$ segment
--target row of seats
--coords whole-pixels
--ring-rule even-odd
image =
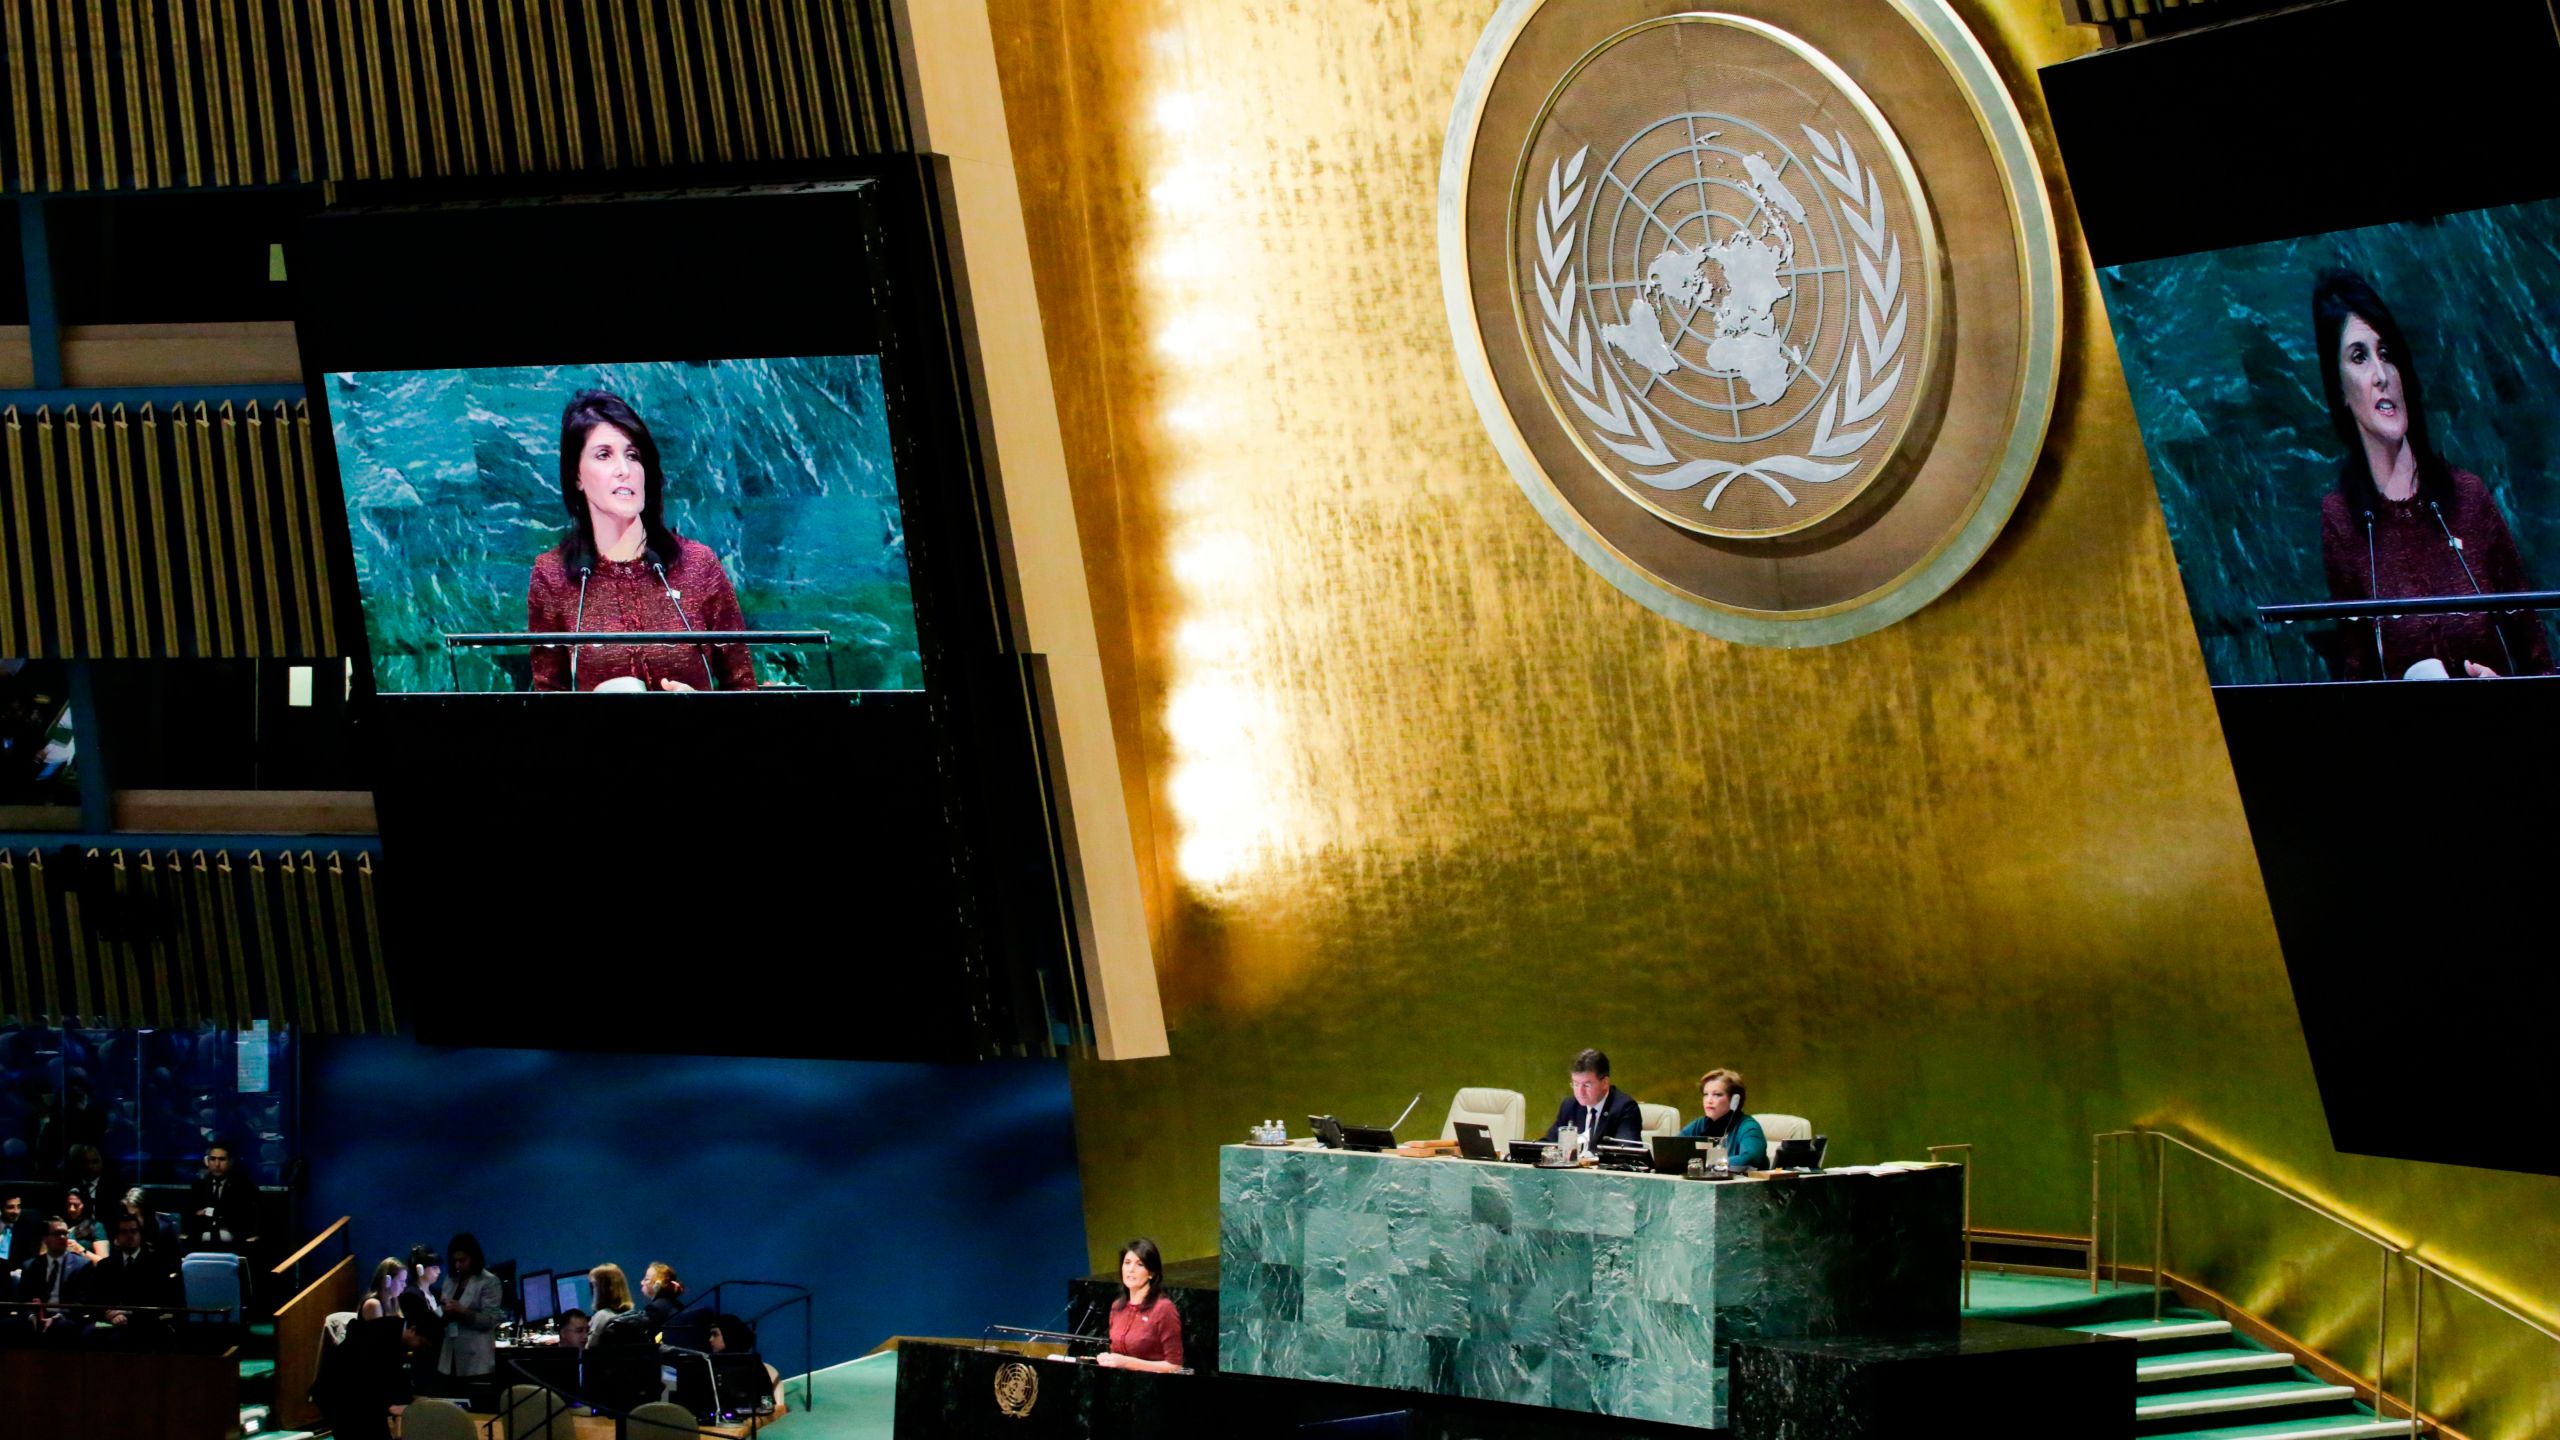
[[[533,1386],[515,1386],[508,1391],[501,1412],[505,1440],[574,1440],[572,1412],[554,1394]],[[483,1427],[487,1422],[445,1399],[420,1398],[404,1408],[401,1425],[402,1440],[487,1440]],[[694,1417],[681,1406],[666,1402],[652,1402],[632,1409],[620,1432],[628,1440],[693,1440],[699,1433]]]
[[[1456,1091],[1440,1138],[1455,1139],[1457,1123],[1464,1122],[1486,1125],[1498,1147],[1526,1137],[1527,1099],[1521,1091],[1489,1087],[1465,1087]],[[1771,1147],[1785,1140],[1814,1138],[1814,1126],[1804,1117],[1752,1111]],[[1684,1122],[1677,1106],[1639,1103],[1644,1136],[1676,1134]]]

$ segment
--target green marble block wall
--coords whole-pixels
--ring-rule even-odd
[[[1958,1317],[1962,1177],[1953,1167],[1898,1174],[1713,1185],[1648,1175],[1234,1145],[1220,1153],[1220,1369],[1230,1372],[1388,1387],[1691,1425],[1723,1424],[1729,1345],[1750,1338],[1953,1329]]]
[[[2335,487],[2343,451],[2327,411],[2309,301],[2317,276],[2328,268],[2351,268],[2373,281],[2408,339],[2435,446],[2448,463],[2479,475],[2503,510],[2533,585],[2560,587],[2560,429],[2551,412],[2560,388],[2560,330],[2550,318],[2549,298],[2560,291],[2560,202],[2542,201],[2109,267],[2098,275],[2209,676],[2215,685],[2316,682],[2334,678],[2322,649],[2331,626],[2263,627],[2256,604],[2329,599],[2320,548],[2320,500]]]

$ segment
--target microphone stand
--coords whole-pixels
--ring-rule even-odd
[[[715,1424],[722,1411],[719,1396],[716,1367],[710,1353],[679,1346],[667,1345],[662,1342],[663,1349],[702,1360],[709,1378],[712,1403],[712,1413]]]
[[[2468,564],[2462,542],[2454,536],[2443,516],[2437,502],[2430,500],[2428,505],[2457,560],[2475,596],[2485,594]],[[2493,632],[2499,642],[2506,666],[2505,675],[2517,674],[2512,651],[2496,612],[2490,612],[2487,617]]]
[[[2363,513],[2368,542],[2368,598],[2380,601],[2373,512],[2368,508]],[[2377,658],[2377,679],[2391,679],[2383,643],[2383,623],[2381,615],[2377,613],[2372,621]]]
[[[682,608],[680,594],[668,581],[662,565],[653,558],[651,564],[659,579],[685,630],[690,632],[694,629]],[[707,690],[718,689],[707,652],[697,645],[697,655],[703,665]]]
[[[583,611],[587,595],[588,582],[592,574],[593,567],[590,563],[581,565],[579,576],[579,596],[572,628],[574,634],[582,631]],[[577,693],[577,671],[580,646],[574,643],[569,646],[569,693]]]

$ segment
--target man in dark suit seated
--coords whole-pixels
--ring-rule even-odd
[[[1542,1137],[1550,1143],[1558,1139],[1561,1129],[1569,1125],[1580,1129],[1586,1151],[1605,1138],[1636,1142],[1641,1140],[1642,1120],[1639,1102],[1611,1083],[1609,1059],[1598,1049],[1584,1049],[1573,1060],[1570,1075],[1572,1094],[1560,1104],[1557,1115]]]
[[[216,1139],[206,1150],[203,1175],[191,1184],[182,1229],[191,1248],[227,1250],[245,1254],[254,1239],[255,1185],[232,1175],[232,1152],[228,1145]]]
[[[0,1196],[0,1293],[13,1296],[17,1275],[25,1263],[42,1249],[42,1225],[26,1214],[22,1197],[17,1193]]]
[[[58,1216],[45,1221],[44,1250],[20,1270],[16,1298],[22,1304],[41,1306],[86,1303],[88,1258],[70,1247],[69,1223]],[[86,1330],[88,1322],[76,1313],[43,1309],[21,1313],[21,1324],[37,1338],[56,1343],[77,1340]]]
[[[159,1249],[144,1245],[141,1217],[129,1209],[117,1215],[109,1257],[92,1265],[84,1275],[84,1304],[111,1307],[89,1335],[93,1343],[146,1348],[166,1342],[173,1332],[167,1310],[184,1305],[184,1288],[175,1259]]]

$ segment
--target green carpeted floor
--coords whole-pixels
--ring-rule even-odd
[[[2094,1293],[2086,1277],[1999,1274],[1976,1270],[1972,1278],[1969,1306],[1962,1313],[1970,1318],[2015,1320],[2027,1323],[2067,1325],[2150,1315],[2153,1292],[2148,1286],[2102,1281]]]
[[[802,1409],[800,1383],[796,1378],[788,1383],[787,1402],[795,1413],[772,1433],[780,1440],[891,1440],[893,1428],[897,1357],[894,1352],[885,1352],[820,1370],[814,1373],[814,1405]]]

